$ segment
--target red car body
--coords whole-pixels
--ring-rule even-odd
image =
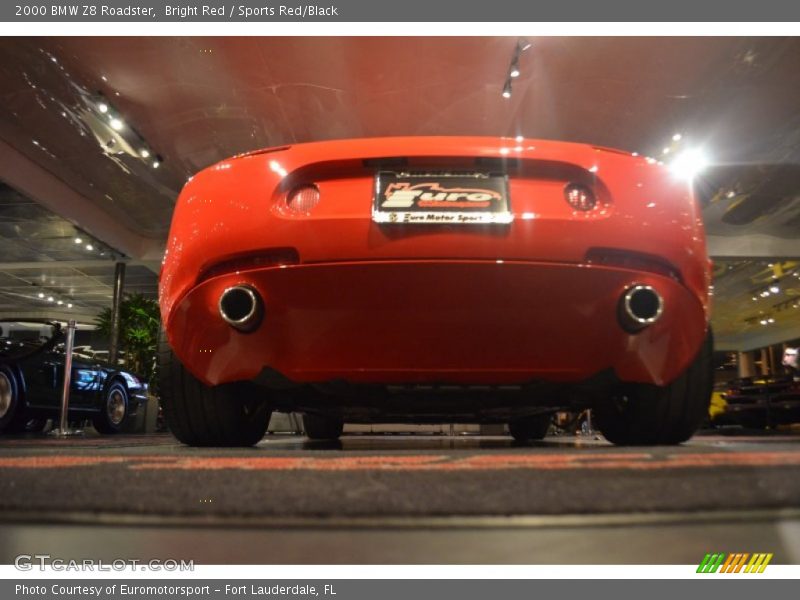
[[[686,370],[704,342],[708,326],[710,270],[700,212],[685,181],[677,180],[654,161],[615,150],[574,143],[482,137],[419,137],[362,139],[301,144],[249,153],[221,162],[197,174],[182,190],[175,211],[160,280],[160,304],[167,338],[176,356],[196,378],[208,385],[254,380],[267,371],[295,383],[507,385],[535,382],[578,383],[611,371],[619,381],[666,385]],[[510,224],[405,224],[376,222],[373,211],[377,173],[386,172],[497,172],[507,178]],[[247,285],[263,298],[263,318],[254,331],[240,332],[220,318],[219,305],[222,292],[236,285]],[[632,332],[620,324],[620,299],[632,285],[652,286],[663,297],[663,315],[649,326]],[[577,210],[565,200],[565,188],[575,183],[589,187],[597,197],[592,210]],[[291,210],[286,198],[303,185],[318,188],[318,203],[306,211]]]

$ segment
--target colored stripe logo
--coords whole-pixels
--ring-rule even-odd
[[[763,573],[773,557],[773,553],[733,553],[729,554],[721,553],[707,553],[699,565],[696,571],[698,573],[718,573],[722,574],[745,573],[753,574],[758,573]]]

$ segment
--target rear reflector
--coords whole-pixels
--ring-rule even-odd
[[[231,258],[210,266],[203,271],[198,279],[198,283],[219,275],[264,267],[299,264],[298,250],[291,248],[274,248]]]

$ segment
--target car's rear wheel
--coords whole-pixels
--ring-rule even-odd
[[[552,420],[552,416],[549,412],[544,414],[533,415],[511,420],[508,425],[510,435],[517,441],[521,442],[533,440],[542,440],[547,434]]]
[[[0,432],[9,433],[23,432],[28,418],[27,413],[20,392],[20,383],[13,369],[9,366],[5,364],[0,364]]]
[[[103,401],[98,414],[93,417],[92,424],[97,431],[104,434],[113,434],[121,432],[128,418],[129,412],[129,394],[123,382],[117,380],[112,382],[105,390],[103,396]]]
[[[713,337],[710,328],[707,337],[693,362],[675,381],[663,387],[646,384],[626,384],[621,386],[609,401],[597,405],[594,412],[598,428],[608,440],[617,445],[670,445],[682,443],[690,438],[701,425],[707,414],[710,402],[713,380],[712,362]]]
[[[204,384],[185,369],[170,348],[162,331],[159,340],[159,382],[164,419],[168,427],[178,440],[187,445],[200,446],[241,447],[254,445],[262,439],[267,429],[272,412],[268,400],[261,389],[249,384],[228,384],[210,387]]]
[[[327,440],[331,441],[336,440],[342,435],[344,424],[343,419],[335,417],[305,413],[303,416],[303,424],[305,433],[308,438],[312,440]]]

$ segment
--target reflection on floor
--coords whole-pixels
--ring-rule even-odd
[[[598,436],[556,437],[520,446],[505,437],[455,436],[348,436],[335,444],[310,443],[298,436],[270,435],[253,449],[199,449],[180,446],[169,435],[100,437],[66,440],[27,437],[0,440],[0,561],[34,549],[67,556],[157,556],[169,553],[203,562],[254,563],[471,563],[696,563],[706,551],[770,551],[778,562],[800,562],[800,436],[793,433],[755,433],[734,430],[700,435],[681,447],[616,448]]]

